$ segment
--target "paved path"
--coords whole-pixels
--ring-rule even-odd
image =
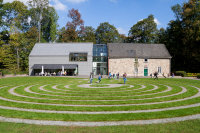
[[[183,93],[187,92],[187,89],[183,87],[182,86],[182,90],[181,92],[170,95],[160,96],[150,98],[146,98],[138,99],[140,98],[135,99],[131,99],[115,100],[72,100],[56,99],[42,98],[36,97],[26,96],[15,93],[15,89],[17,88],[11,88],[9,91],[9,93],[15,96],[23,97],[27,98],[36,99],[42,99],[51,100],[55,100],[70,101],[126,101],[130,100],[128,101],[137,100],[142,100],[149,99],[153,99],[157,98],[155,99],[161,98],[174,96],[183,94]],[[30,87],[26,87],[24,90],[27,92],[36,94],[40,94],[41,93],[36,93],[31,91],[30,88],[33,86],[28,86]],[[56,95],[44,94],[47,96],[59,96],[61,95]],[[168,90],[170,90],[173,88],[169,87],[168,86]],[[155,86],[154,85],[155,89],[159,88],[156,86]],[[135,95],[133,96],[137,96],[139,95]]]
[[[195,114],[197,115],[193,115],[181,117],[167,118],[159,119],[145,120],[141,120],[125,121],[121,121],[103,122],[72,122],[60,121],[56,121],[38,120],[21,119],[17,118],[11,118],[1,117],[0,115],[0,121],[6,122],[23,123],[28,124],[45,125],[49,125],[66,126],[90,126],[88,127],[97,126],[110,126],[127,125],[138,125],[153,124],[168,123],[173,122],[177,122],[189,120],[200,119],[200,114]]]

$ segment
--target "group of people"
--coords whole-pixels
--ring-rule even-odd
[[[152,76],[152,74],[150,74],[151,78],[154,78],[154,80],[157,79],[158,81],[158,72],[154,72]],[[163,72],[162,76],[165,78],[167,78]],[[174,77],[174,73],[172,73],[171,75],[172,79]],[[170,77],[169,73],[168,76],[169,77]]]
[[[90,84],[92,84],[94,76],[93,73],[90,73]],[[100,73],[98,76],[98,82],[100,83],[101,82],[102,76]]]
[[[111,79],[111,78],[115,79],[119,79],[119,72],[116,74],[111,74],[111,72],[109,72],[109,74],[108,78]]]
[[[110,71],[108,77],[109,79],[113,78],[111,77],[119,79],[119,73],[115,74],[117,75],[113,74],[113,76]],[[126,84],[127,79],[127,75],[125,72],[123,75],[124,84]],[[92,84],[94,76],[93,73],[90,73],[90,84]],[[98,83],[100,83],[102,78],[102,76],[100,73],[98,76]]]
[[[58,71],[60,72],[55,73],[57,72],[49,73],[51,72],[47,72],[41,73],[43,72],[39,73],[39,76],[67,76],[67,72],[66,71],[62,72],[64,71]]]

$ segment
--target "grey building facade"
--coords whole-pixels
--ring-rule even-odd
[[[89,75],[92,71],[92,65],[93,43],[51,43],[53,44],[47,43],[37,43],[39,44],[35,44],[35,45],[29,56],[29,75],[37,75],[40,73],[46,73],[44,72],[52,73],[56,72],[54,73],[62,72],[66,71],[67,75]]]

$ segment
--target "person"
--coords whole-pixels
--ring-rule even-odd
[[[174,77],[174,73],[172,73],[172,79]]]
[[[110,71],[109,74],[108,78],[111,79],[112,75]]]
[[[152,72],[150,75],[151,79],[152,77]]]
[[[117,79],[119,79],[119,71],[117,74]]]
[[[101,80],[102,77],[100,73],[98,77],[99,82],[100,84]]]
[[[93,73],[91,71],[90,76],[90,84],[92,84],[93,78]]]
[[[127,74],[125,72],[123,75],[124,84],[126,84],[127,76]]]
[[[165,76],[163,72],[162,76],[165,78],[167,77]]]
[[[158,81],[158,72],[154,72],[154,80],[157,79]]]

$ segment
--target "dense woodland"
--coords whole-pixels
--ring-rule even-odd
[[[35,43],[40,42],[42,43],[46,42],[50,43],[61,42],[91,42],[101,44],[117,42],[120,43],[145,43],[149,44],[154,43],[164,43],[172,56],[172,71],[200,72],[200,0],[189,0],[181,5],[177,4],[171,8],[175,16],[175,20],[170,21],[167,28],[157,29],[157,25],[154,21],[154,16],[150,14],[147,18],[139,21],[131,27],[127,36],[119,33],[115,26],[106,22],[102,22],[96,29],[91,26],[85,26],[80,14],[78,10],[74,9],[69,10],[68,16],[72,21],[66,22],[66,26],[59,29],[57,22],[59,17],[54,8],[49,6],[49,0],[30,0],[28,6],[21,2],[17,1],[10,3],[3,3],[3,0],[0,0],[0,70],[3,71],[7,70],[15,73],[18,72],[28,72],[28,57]]]

